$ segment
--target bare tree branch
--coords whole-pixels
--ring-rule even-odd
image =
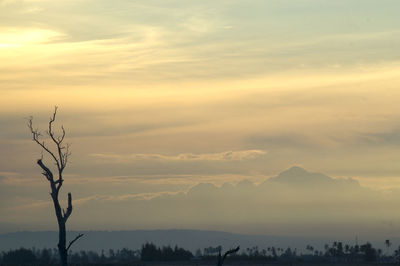
[[[73,243],[74,245],[74,241],[75,242],[80,238],[84,236],[84,234],[80,234],[78,235],[71,241],[69,243],[68,247],[66,249],[67,253],[68,251],[72,245]]]
[[[221,265],[222,265],[224,261],[229,254],[236,253],[238,250],[239,252],[240,246],[236,247],[238,248],[227,250],[229,251],[225,252],[224,256],[223,256]]]
[[[65,223],[66,223],[68,219],[72,212],[72,198],[71,193],[68,193],[68,205],[67,210],[64,214],[64,217],[63,218]]]
[[[43,164],[42,159],[39,159],[37,162],[38,165],[42,168],[44,172],[42,173],[47,179],[48,180],[51,182],[53,182],[54,181],[52,172]]]
[[[63,126],[64,125],[61,126],[62,132],[62,136],[57,138],[59,144],[61,144],[63,142],[66,132],[65,134],[65,130]]]
[[[64,148],[61,144],[62,140],[60,139],[63,139],[65,135],[65,131],[62,125],[62,130],[63,132],[61,137],[56,138],[54,135],[53,128],[52,126],[56,119],[56,116],[58,107],[56,105],[52,116],[53,117],[50,117],[48,128],[48,134],[53,141],[56,145],[58,154],[58,160],[56,160],[59,173],[60,172],[62,172],[65,167],[64,160],[64,155],[62,151]],[[59,178],[61,178],[60,175]]]
[[[42,136],[38,129],[34,129],[33,126],[33,119],[31,116],[28,121],[28,126],[32,134],[33,140],[44,149],[47,153],[51,155],[51,156],[57,163],[58,165],[58,161],[56,157],[52,151],[46,146],[44,141],[40,142],[39,137]]]
[[[55,145],[57,152],[55,153],[47,146],[45,142],[40,140],[42,135],[38,130],[33,128],[33,119],[31,116],[28,120],[28,126],[32,134],[34,141],[39,145],[53,158],[58,170],[58,179],[62,181],[62,173],[66,166],[68,161],[68,158],[71,154],[69,150],[70,145],[67,143],[65,146],[63,143],[66,133],[65,129],[63,125],[61,127],[61,131],[62,131],[61,135],[57,137],[53,129],[53,124],[56,120],[56,117],[58,108],[59,107],[55,106],[54,111],[52,115],[49,120],[47,133],[51,140]]]
[[[223,256],[221,258],[221,252],[222,248],[219,249],[218,259],[217,264],[217,266],[222,266],[224,261],[229,254],[236,253],[238,250],[239,252],[240,246],[236,247],[238,248],[232,249],[231,249],[225,252]]]

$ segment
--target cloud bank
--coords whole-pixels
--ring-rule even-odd
[[[106,154],[92,154],[93,157],[102,159],[111,160],[115,162],[123,162],[127,163],[134,160],[154,160],[177,161],[233,161],[250,160],[262,156],[266,154],[266,152],[261,150],[245,150],[241,151],[228,151],[216,153],[195,154],[191,153],[187,153],[179,154],[175,156],[171,155],[172,156],[157,154],[130,154],[126,155]]]

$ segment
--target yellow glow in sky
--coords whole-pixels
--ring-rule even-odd
[[[41,206],[48,194],[29,190],[23,181],[41,177],[33,161],[41,153],[33,143],[26,127],[26,118],[33,114],[35,124],[45,132],[47,119],[56,104],[59,108],[58,123],[65,126],[73,154],[68,170],[70,188],[78,193],[77,201],[90,209],[95,200],[100,200],[112,210],[119,210],[108,201],[127,205],[149,200],[149,206],[160,207],[142,195],[173,195],[178,202],[182,193],[199,183],[206,182],[220,185],[226,182],[237,183],[245,178],[258,183],[294,165],[335,177],[353,177],[362,184],[387,193],[378,195],[361,187],[359,201],[372,194],[377,206],[386,200],[383,195],[395,195],[400,178],[400,100],[399,17],[400,1],[388,0],[384,4],[371,0],[327,1],[312,0],[252,1],[194,1],[119,1],[112,3],[107,0],[67,1],[0,1],[0,150],[5,151],[0,154],[0,200],[11,208],[0,206],[0,211],[11,215],[15,221],[22,217],[21,206]],[[204,219],[199,222],[191,221],[193,226],[215,228],[223,222]],[[369,217],[367,209],[338,219],[356,221]],[[397,219],[388,209],[382,210],[384,218],[390,220]],[[233,224],[251,223],[251,219],[242,217]],[[339,212],[343,206],[329,202],[330,206]],[[315,205],[315,211],[309,214],[318,216],[320,206]],[[134,226],[149,224],[144,218]],[[169,219],[167,225],[176,225],[177,221]],[[293,199],[288,196],[281,203]],[[282,214],[276,209],[276,218]],[[307,216],[298,218],[307,222]],[[351,191],[358,194],[358,187]]]
[[[32,47],[25,47],[27,46],[44,43],[51,41],[60,36],[59,34],[55,32],[50,30],[40,29],[15,29],[2,28],[0,31],[0,48],[21,48],[32,49]],[[6,52],[3,49],[2,53]]]

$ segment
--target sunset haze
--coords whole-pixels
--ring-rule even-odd
[[[56,225],[47,183],[35,161],[42,155],[40,147],[33,142],[26,122],[32,115],[34,125],[45,135],[54,106],[58,106],[56,133],[64,125],[72,154],[64,173],[65,182],[59,198],[66,201],[68,191],[73,195],[74,209],[68,225],[73,230],[192,229],[217,230],[249,234],[298,236],[385,237],[400,236],[400,215],[398,211],[400,200],[400,35],[399,0],[359,0],[339,1],[317,0],[223,0],[219,1],[169,0],[128,1],[86,0],[0,0],[0,233],[24,230],[56,230]],[[46,154],[43,160],[54,166]]]

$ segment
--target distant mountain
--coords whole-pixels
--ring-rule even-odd
[[[331,189],[336,187],[353,189],[356,187],[361,188],[360,184],[355,180],[351,178],[343,179],[335,179],[321,173],[310,172],[298,166],[294,166],[277,175],[266,180],[258,186],[254,184],[249,180],[245,179],[241,181],[234,186],[228,183],[223,184],[220,188],[210,183],[200,183],[189,190],[188,195],[193,195],[216,194],[221,193],[221,190],[227,191],[228,190],[243,189],[254,190],[254,192],[260,189],[264,189],[267,187],[271,187],[275,189],[275,184],[281,184],[287,187],[311,188],[319,187],[322,188],[329,188]]]
[[[294,166],[287,170],[280,173],[278,176],[270,178],[269,181],[285,183],[306,184],[330,184],[334,183],[334,179],[331,178],[323,174],[317,173],[309,172],[302,168],[297,166]]]
[[[0,222],[0,234],[8,232],[18,231],[19,229],[18,225],[16,225],[12,223],[10,223]]]
[[[350,178],[348,179],[334,179],[324,174],[320,173],[310,172],[302,168],[297,166],[293,166],[274,177],[270,178],[263,183],[265,184],[274,183],[278,183],[290,185],[309,187],[313,187],[317,186],[322,187],[331,186],[329,187],[336,186],[343,186],[343,185],[352,187],[357,186],[359,187],[359,183],[355,180]]]

